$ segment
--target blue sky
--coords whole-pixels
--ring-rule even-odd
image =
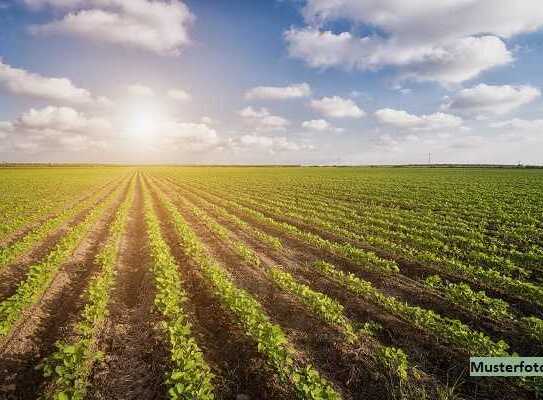
[[[0,0],[0,160],[8,161],[235,163],[378,164],[424,162],[431,151],[434,162],[522,163],[543,164],[543,112],[542,105],[543,9],[536,0],[460,0],[403,2],[399,0],[372,1],[366,0],[197,1],[99,0]]]

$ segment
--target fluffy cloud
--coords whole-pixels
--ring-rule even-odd
[[[221,143],[217,133],[214,129],[203,123],[180,122],[171,120],[173,121],[165,121],[161,124],[160,131],[162,137],[161,141],[162,145],[168,148],[175,147],[184,150],[189,149],[195,151],[203,151],[219,145]]]
[[[31,109],[27,112],[23,113],[17,121],[16,126],[17,129],[22,129],[26,131],[38,131],[44,134],[48,134],[52,135],[70,132],[84,133],[90,135],[98,135],[110,133],[112,129],[110,122],[102,118],[97,118],[89,117],[69,107],[60,107],[48,106],[41,109]]]
[[[335,127],[327,121],[323,119],[316,119],[318,120],[313,120],[303,121],[301,125],[302,125],[303,128],[310,130],[322,132],[328,131],[337,132],[341,132],[344,130],[341,128],[337,128]]]
[[[22,69],[14,68],[4,63],[0,60],[0,86],[11,93],[29,96],[42,99],[58,101],[77,104],[86,104],[94,102],[101,103],[107,100],[106,98],[93,99],[90,92],[88,90],[76,87],[68,78],[55,78],[45,77]]]
[[[273,115],[265,108],[255,109],[249,106],[239,111],[239,115],[247,122],[249,126],[255,129],[260,131],[275,130],[283,130],[290,125],[289,121],[279,116]]]
[[[134,96],[151,97],[155,95],[154,91],[150,88],[144,85],[136,83],[137,84],[132,84],[127,86],[127,90],[129,94]]]
[[[511,62],[513,58],[502,38],[508,38],[518,34],[534,31],[543,25],[543,8],[535,1],[512,2],[508,0],[449,0],[445,1],[421,0],[415,3],[398,0],[375,1],[371,0],[308,0],[302,11],[308,26],[304,28],[293,28],[285,32],[290,55],[303,60],[313,67],[336,67],[362,69],[374,69],[390,66],[398,68],[402,76],[421,80],[431,80],[446,83],[458,83],[475,77],[485,70]],[[336,33],[323,27],[327,24],[339,20],[347,20],[356,25],[360,24],[377,28],[377,33],[361,37],[345,32]]]
[[[105,148],[104,138],[112,134],[113,130],[111,123],[106,119],[88,116],[69,107],[60,107],[48,106],[40,109],[31,109],[24,113],[13,122],[2,123],[8,140],[13,148],[20,151],[33,153],[37,152],[72,151],[80,151],[93,148]]]
[[[460,117],[449,114],[439,112],[427,115],[423,115],[419,116],[410,114],[403,110],[398,110],[388,108],[384,109],[381,109],[375,112],[375,116],[379,123],[399,129],[424,130],[439,130],[459,128],[462,126],[463,121]]]
[[[445,103],[442,108],[448,110],[452,110],[468,114],[475,115],[494,114],[498,115],[507,113],[523,105],[531,102],[540,97],[541,93],[539,89],[529,86],[492,85],[480,84],[474,87],[461,90],[450,98],[446,98]]]
[[[519,131],[532,131],[537,132],[543,135],[543,119],[529,120],[514,118],[514,119],[492,123],[490,126],[493,128],[502,128],[514,130]]]
[[[190,41],[188,31],[194,19],[187,6],[179,0],[163,1],[133,0],[24,0],[28,5],[34,8],[49,6],[67,12],[61,19],[42,25],[33,27],[32,32],[36,34],[67,34],[99,42],[105,42],[138,48],[164,55],[178,55],[182,47],[186,46]]]
[[[357,106],[353,100],[349,99],[345,99],[338,96],[334,96],[332,97],[325,97],[311,101],[310,106],[315,110],[327,117],[336,118],[360,118],[364,116],[365,112]]]
[[[231,140],[230,146],[235,149],[240,150],[256,149],[265,150],[271,153],[290,151],[313,150],[313,145],[302,144],[290,141],[286,136],[262,136],[254,134],[248,134]]]
[[[183,90],[179,89],[172,89],[167,92],[167,93],[170,98],[177,101],[190,101],[191,99],[191,95],[187,92]]]
[[[303,83],[299,84],[295,84],[284,87],[262,86],[253,88],[246,92],[245,98],[250,100],[254,99],[275,100],[280,100],[298,98],[307,97],[311,95],[311,89],[308,83]]]

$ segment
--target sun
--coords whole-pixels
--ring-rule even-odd
[[[165,111],[163,109],[158,103],[147,102],[143,103],[130,104],[125,106],[119,116],[122,131],[124,136],[132,140],[145,141],[150,141],[155,138],[160,132],[160,128],[166,119]]]
[[[152,113],[144,111],[138,111],[128,117],[125,122],[125,132],[131,136],[142,137],[146,137],[155,134],[157,130],[157,126],[159,122],[157,116]]]

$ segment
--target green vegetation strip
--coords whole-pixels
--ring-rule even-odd
[[[283,383],[291,382],[299,398],[316,400],[339,399],[342,398],[322,376],[310,365],[303,366],[295,361],[295,352],[281,328],[271,322],[260,304],[246,291],[236,287],[229,276],[206,251],[203,245],[170,201],[161,196],[161,201],[167,209],[171,217],[181,245],[186,253],[192,258],[221,301],[237,318],[248,336],[255,340],[259,352],[266,356],[269,365],[276,371],[278,376]]]
[[[329,252],[333,254],[347,259],[372,272],[395,273],[400,272],[396,262],[383,259],[379,257],[373,252],[365,251],[350,244],[330,241],[312,233],[304,231],[288,223],[278,221],[266,215],[261,212],[239,204],[233,201],[220,199],[225,203],[242,214],[247,216],[267,226],[280,231],[289,236],[306,243],[312,246]]]
[[[82,222],[75,226],[61,239],[50,253],[46,256],[44,260],[30,267],[25,281],[19,284],[15,294],[0,303],[0,337],[5,336],[9,334],[13,326],[20,318],[24,310],[31,306],[38,300],[48,287],[62,264],[66,262],[102,215],[122,189],[119,187],[91,211]]]
[[[130,184],[128,195],[119,208],[109,229],[109,235],[105,244],[96,256],[96,262],[101,271],[91,280],[85,296],[87,300],[80,319],[75,328],[78,337],[73,341],[57,343],[57,350],[45,362],[42,367],[45,377],[51,377],[53,384],[53,388],[47,397],[56,400],[83,400],[87,393],[88,377],[94,362],[101,357],[101,353],[96,350],[96,339],[108,314],[107,308],[110,291],[115,281],[115,271],[118,260],[120,243],[126,227],[128,213],[134,198],[135,179]]]
[[[468,285],[464,283],[453,283],[445,281],[438,275],[432,275],[425,279],[424,284],[438,291],[444,295],[449,302],[456,304],[465,308],[476,315],[493,319],[496,321],[507,323],[516,323],[523,332],[533,339],[543,343],[543,320],[534,316],[518,318],[510,307],[508,303],[500,299],[493,298],[486,295],[485,291],[475,291]]]
[[[170,399],[187,399],[209,400],[214,398],[212,381],[213,375],[191,333],[191,325],[186,314],[183,309],[183,303],[188,299],[182,287],[177,266],[168,246],[162,236],[159,220],[152,208],[151,199],[146,189],[144,197],[145,205],[145,216],[152,260],[152,267],[156,289],[155,305],[165,318],[163,326],[169,337],[171,359],[173,366],[167,377],[168,393]]]
[[[507,356],[508,344],[501,340],[497,342],[492,341],[488,336],[481,332],[473,330],[460,321],[443,317],[431,310],[409,305],[391,296],[387,296],[373,287],[371,283],[351,274],[339,270],[329,263],[323,261],[319,261],[313,264],[316,269],[329,278],[341,284],[350,291],[368,301],[380,306],[388,312],[410,323],[418,328],[434,334],[439,339],[463,349],[473,356]]]
[[[338,302],[325,294],[314,290],[298,281],[289,273],[285,271],[279,266],[266,268],[266,273],[269,279],[277,285],[281,290],[294,296],[303,304],[311,310],[315,315],[326,323],[338,329],[345,335],[347,342],[352,344],[358,341],[362,334],[371,335],[372,324],[365,324],[362,329],[356,330],[351,322],[344,314],[344,307]],[[234,250],[246,262],[251,265],[260,266],[262,261],[257,254],[243,242],[233,238],[231,231],[219,224],[203,210],[193,205],[182,197],[178,196],[180,200],[190,207],[194,214],[221,240]],[[378,361],[382,363],[389,373],[391,371],[402,380],[408,379],[408,364],[407,357],[401,349],[391,348],[383,348],[379,344],[375,355]]]
[[[0,249],[0,270],[9,264],[13,262],[20,256],[34,247],[39,242],[56,230],[67,221],[73,218],[79,213],[95,204],[98,198],[102,196],[105,190],[110,190],[108,184],[108,188],[100,191],[86,200],[70,208],[66,208],[53,218],[46,220],[19,240],[7,246]]]
[[[522,299],[528,302],[543,306],[543,288],[530,282],[522,281],[506,276],[495,270],[478,266],[467,265],[455,260],[449,260],[449,262],[436,265],[432,264],[436,269],[485,286]],[[218,201],[228,204],[231,208],[264,224],[282,231],[287,234],[337,255],[342,255],[354,262],[358,258],[361,263],[364,259],[369,264],[365,266],[367,270],[372,270],[371,261],[358,253],[369,254],[371,258],[376,257],[380,260],[390,262],[381,259],[372,253],[367,253],[350,245],[327,241],[316,235],[304,232],[287,223],[280,222],[256,210],[239,204],[231,200],[226,200],[215,195],[194,188],[203,196],[213,197]],[[420,256],[415,260],[424,263],[435,263],[435,255],[429,252],[421,252]],[[347,256],[351,251],[355,252],[351,257]],[[392,262],[397,269],[397,265]]]

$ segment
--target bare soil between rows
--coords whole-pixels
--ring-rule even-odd
[[[109,305],[109,313],[96,347],[105,354],[105,358],[94,366],[90,379],[89,399],[131,399],[146,400],[166,398],[166,387],[164,383],[168,365],[168,352],[163,333],[159,328],[160,317],[153,308],[155,289],[150,268],[150,258],[145,223],[141,180],[138,176],[134,202],[129,212],[126,230],[122,238],[115,286],[112,290]]]
[[[387,294],[397,295],[396,285],[405,290],[399,278],[395,278],[391,281],[371,273],[361,273],[360,269],[344,261],[295,240],[287,238],[282,233],[264,226],[253,220],[247,219],[233,211],[237,216],[247,220],[255,227],[280,238],[286,248],[281,252],[273,251],[258,241],[242,232],[225,219],[217,218],[222,225],[230,229],[258,253],[261,258],[270,260],[274,264],[286,266],[295,276],[300,277],[310,286],[338,300],[344,305],[347,316],[354,320],[363,322],[370,320],[379,321],[385,328],[379,339],[383,344],[396,346],[404,349],[420,368],[427,372],[440,377],[443,382],[454,382],[458,378],[465,382],[462,391],[467,395],[471,393],[479,393],[479,398],[499,399],[503,397],[509,399],[512,394],[503,394],[501,390],[495,390],[496,383],[483,380],[466,379],[467,355],[443,343],[436,342],[435,338],[386,313],[379,308],[357,298],[338,285],[321,276],[309,266],[314,260],[327,259],[342,269],[362,276],[373,283]],[[410,303],[415,295],[415,304],[434,310],[436,305],[418,292],[404,292],[401,297]],[[510,388],[518,399],[531,399],[532,395],[522,390]],[[192,200],[199,196],[182,188],[181,192]],[[456,314],[450,315],[444,304],[437,308],[446,316],[456,317]],[[240,269],[238,265],[233,273]],[[395,291],[390,294],[390,288]]]
[[[92,205],[78,213],[75,217],[65,222],[56,230],[49,235],[27,253],[18,258],[13,264],[7,265],[0,271],[0,301],[2,301],[15,293],[18,285],[25,276],[31,266],[41,261],[47,254],[53,250],[55,246],[68,231],[72,227],[82,222],[92,209],[116,189],[116,187],[111,187],[111,189],[94,201]]]
[[[235,322],[235,317],[223,306],[201,274],[197,266],[182,250],[177,235],[166,210],[157,202],[156,193],[152,189],[152,194],[155,201],[157,213],[161,221],[164,236],[179,266],[184,288],[189,300],[186,304],[186,310],[191,318],[193,334],[206,359],[216,377],[214,383],[218,399],[231,400],[242,398],[253,400],[285,400],[294,398],[294,393],[279,383],[274,373],[267,365],[262,357],[258,352],[255,344],[242,330]]]
[[[84,304],[82,296],[91,277],[99,270],[94,258],[107,237],[108,227],[112,220],[115,212],[122,200],[126,195],[126,188],[104,214],[79,245],[68,262],[63,264],[44,294],[33,307],[23,314],[19,324],[15,327],[12,335],[6,338],[2,346],[0,360],[0,395],[8,398],[12,397],[22,400],[38,398],[41,392],[47,383],[44,379],[42,371],[36,368],[43,360],[55,350],[55,342],[70,336]]]
[[[384,382],[372,373],[377,369],[368,356],[371,352],[372,344],[362,340],[358,346],[348,346],[342,333],[322,322],[292,296],[282,291],[266,277],[264,268],[255,268],[247,265],[221,241],[216,238],[186,207],[176,201],[179,210],[213,257],[218,260],[230,273],[238,287],[246,290],[254,296],[264,308],[273,322],[281,326],[295,347],[300,351],[299,355],[301,360],[310,362],[320,370],[342,392],[345,399],[386,399],[391,397],[383,388]]]

